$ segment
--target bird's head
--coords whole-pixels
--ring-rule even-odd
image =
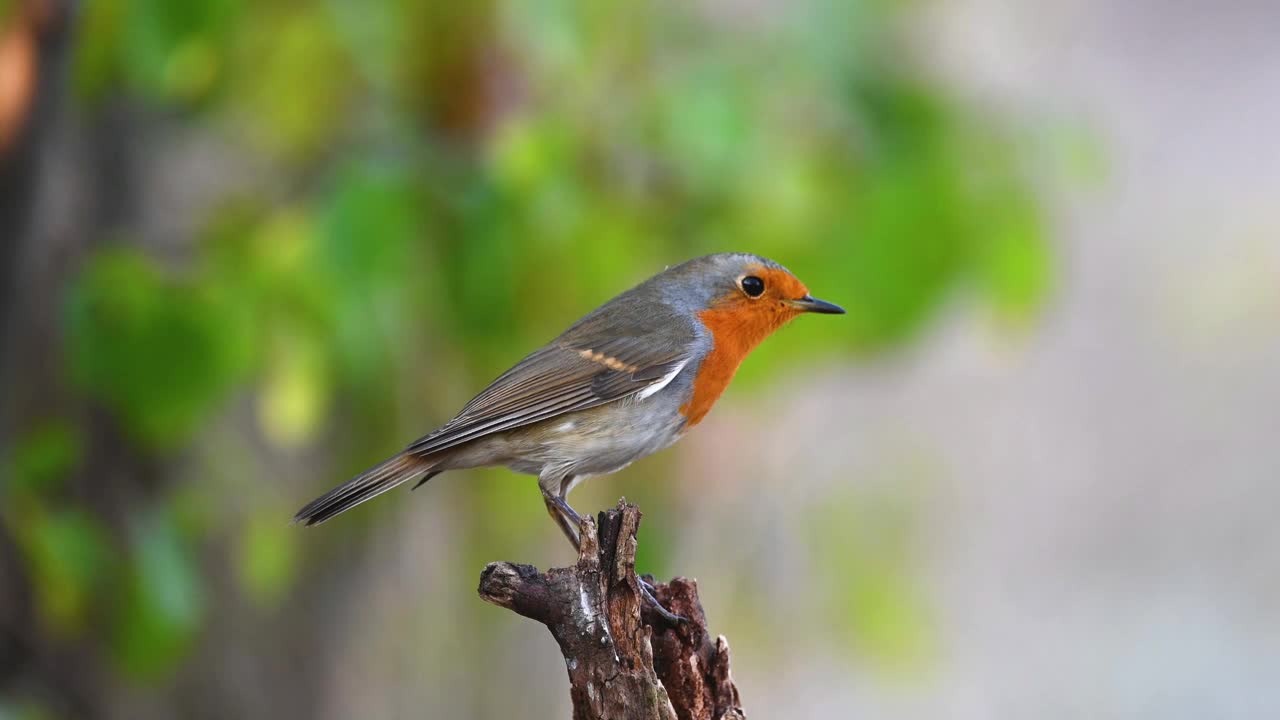
[[[805,284],[784,267],[775,262],[756,255],[735,253],[709,256],[703,259],[707,267],[700,281],[709,285],[705,306],[698,316],[715,332],[717,340],[740,343],[748,349],[799,315],[807,313],[844,314],[844,310],[835,304],[814,298]]]

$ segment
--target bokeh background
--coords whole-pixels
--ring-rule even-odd
[[[598,303],[667,265],[704,252],[745,249],[777,258],[850,315],[800,319],[753,355],[716,411],[679,446],[574,493],[582,511],[626,497],[642,505],[641,570],[697,577],[714,630],[727,634],[748,713],[759,718],[1259,718],[1280,716],[1280,147],[1280,5],[1270,2],[823,0],[344,2],[313,0],[0,0],[0,718],[567,718],[566,673],[545,629],[476,599],[477,574],[492,559],[563,566],[572,555],[543,509],[533,480],[501,470],[449,473],[414,493],[396,492],[315,530],[287,524],[299,505],[442,422],[486,382]]]

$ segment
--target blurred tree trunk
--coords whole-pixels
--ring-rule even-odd
[[[79,464],[58,492],[58,506],[83,508],[121,537],[126,530],[129,512],[156,477],[157,465],[130,449],[107,414],[91,406],[68,386],[62,328],[63,298],[86,257],[100,242],[135,224],[138,213],[131,127],[135,118],[127,102],[94,107],[79,118],[69,111],[74,97],[68,83],[70,27],[78,5],[72,0],[19,0],[15,19],[35,42],[29,69],[33,92],[21,109],[8,145],[0,149],[0,398],[0,457],[8,457],[25,435],[58,417],[72,420],[84,441]],[[0,688],[41,705],[64,717],[89,718],[106,716],[112,678],[102,671],[103,644],[92,632],[67,634],[51,640],[19,538],[0,518]],[[108,611],[103,602],[97,621]]]
[[[739,695],[730,675],[728,643],[723,636],[711,640],[695,583],[683,578],[655,586],[658,599],[671,611],[688,619],[674,628],[643,602],[635,572],[636,533],[641,515],[639,509],[621,500],[616,508],[584,521],[579,559],[573,568],[557,568],[541,574],[534,567],[503,562],[491,563],[482,573],[479,592],[483,599],[545,624],[560,645],[569,675],[575,720],[745,720]]]
[[[58,322],[61,292],[87,239],[98,236],[86,215],[64,214],[40,192],[48,184],[54,147],[66,142],[69,131],[63,120],[70,4],[57,1],[18,1],[7,33],[25,33],[32,53],[22,68],[33,94],[8,98],[5,144],[0,150],[0,396],[5,398],[0,420],[0,456],[7,456],[22,430],[61,411],[70,411],[60,374]],[[100,694],[100,675],[93,671],[93,647],[71,642],[47,643],[42,637],[31,586],[11,528],[0,522],[0,687],[41,699],[58,714],[70,717],[95,717],[101,713],[94,699]]]

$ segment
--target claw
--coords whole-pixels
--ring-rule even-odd
[[[662,605],[654,595],[655,589],[653,585],[643,577],[637,575],[638,586],[643,597],[656,613],[666,622],[673,627],[685,623],[689,622],[687,618],[671,612]]]

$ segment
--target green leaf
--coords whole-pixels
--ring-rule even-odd
[[[191,0],[177,3],[166,0],[132,0],[128,2],[121,47],[126,71],[133,87],[158,95],[179,99],[195,99],[210,89],[222,63],[220,50],[225,33],[240,11],[240,0]]]
[[[1010,198],[992,218],[992,225],[978,262],[978,273],[984,290],[998,316],[1004,320],[1016,323],[1025,323],[1040,308],[1048,292],[1051,278],[1051,260],[1048,247],[1040,230],[1040,217],[1028,200],[1014,196]]]
[[[243,23],[238,41],[237,64],[232,82],[237,91],[231,99],[243,117],[251,137],[267,148],[288,157],[304,157],[325,147],[345,117],[355,71],[336,31],[333,18],[321,5],[292,3],[262,5],[251,23]]]
[[[161,449],[186,441],[246,374],[252,353],[249,320],[230,295],[185,281],[168,280],[146,257],[134,251],[114,250],[97,254],[71,291],[67,319],[72,375],[77,384],[111,408],[136,439]]]
[[[97,0],[80,7],[81,16],[77,27],[78,39],[73,48],[73,73],[74,85],[80,97],[90,100],[99,100],[118,82],[122,73],[120,55],[120,36],[126,10],[126,0]]]
[[[328,370],[323,352],[304,337],[298,336],[276,343],[270,354],[257,404],[259,423],[266,436],[276,445],[282,447],[300,447],[309,441],[319,429],[328,408],[330,390]]]
[[[679,168],[682,175],[699,193],[722,194],[730,184],[741,181],[741,171],[755,149],[754,116],[746,92],[751,86],[732,82],[732,75],[720,68],[704,67],[702,71],[682,77],[662,102],[662,127],[666,147],[662,155]]]
[[[347,168],[337,175],[318,222],[314,271],[323,281],[336,335],[334,350],[349,378],[365,386],[386,382],[385,372],[398,342],[397,332],[410,322],[408,303],[414,283],[431,283],[430,269],[417,254],[425,231],[420,193],[409,174],[397,167],[371,164]]]
[[[20,542],[31,574],[40,616],[55,632],[72,633],[83,628],[91,609],[98,600],[97,584],[105,575],[111,559],[105,533],[98,523],[84,511],[64,510],[52,513],[26,517],[18,521]]]
[[[67,474],[79,461],[82,453],[81,438],[77,427],[62,419],[56,419],[39,426],[25,434],[15,442],[7,474],[8,481],[2,489],[10,495],[16,494],[47,493],[56,489],[64,480]]]
[[[172,673],[193,642],[204,615],[203,589],[193,553],[168,512],[157,509],[137,519],[131,533],[129,566],[122,600],[112,629],[111,648],[117,665],[125,674],[140,680],[157,679]]]
[[[76,47],[75,66],[76,84],[82,95],[95,99],[118,86],[153,97],[183,102],[200,100],[209,95],[222,75],[231,31],[242,10],[241,0],[191,0],[176,3],[165,0],[100,0],[87,4]]]

